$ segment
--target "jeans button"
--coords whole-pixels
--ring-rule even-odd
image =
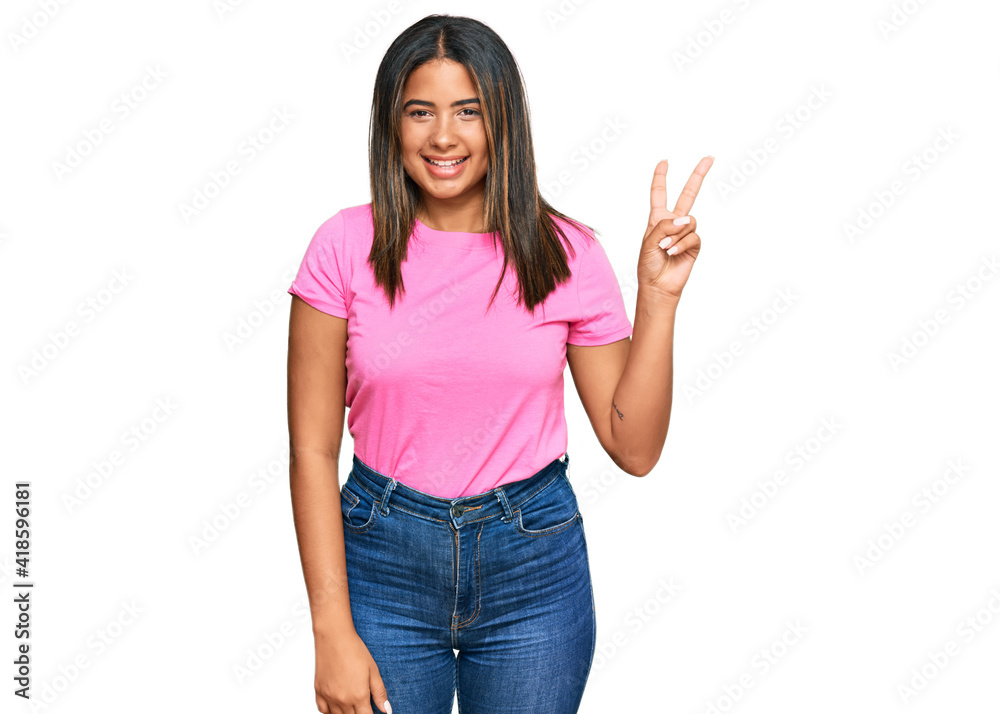
[[[453,507],[452,512],[456,517],[460,517],[464,512],[464,505],[458,504]]]

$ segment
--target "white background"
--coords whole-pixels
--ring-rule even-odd
[[[289,282],[315,229],[339,209],[369,201],[366,141],[373,80],[383,53],[396,34],[430,12],[474,15],[501,34],[520,63],[529,94],[540,178],[555,207],[597,228],[633,316],[636,266],[653,167],[667,157],[670,206],[701,156],[717,157],[693,209],[703,246],[677,313],[673,420],[656,470],[641,480],[620,472],[601,450],[566,371],[572,481],[583,508],[597,602],[598,650],[581,711],[709,712],[885,712],[1000,711],[1000,535],[997,436],[998,282],[998,5],[987,2],[791,2],[375,3],[51,2],[13,0],[4,4],[0,282],[2,292],[4,483],[1,511],[3,709],[30,710],[13,695],[13,483],[32,480],[33,694],[53,712],[314,711],[313,648],[287,486],[286,359]],[[294,116],[252,159],[240,146],[278,111]],[[241,169],[195,216],[181,215],[230,160]],[[200,551],[190,541],[242,501],[238,516]],[[124,457],[103,479],[93,472],[117,450]],[[115,110],[121,94],[142,97],[126,117]],[[345,429],[340,477],[349,469],[353,443]],[[75,149],[87,154],[66,173],[57,168]],[[786,623],[798,623],[805,633],[783,644]],[[135,427],[143,441],[122,440]]]

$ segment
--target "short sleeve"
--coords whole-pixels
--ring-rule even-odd
[[[600,242],[595,238],[591,238],[589,248],[582,255],[578,268],[577,284],[580,307],[580,320],[570,323],[567,343],[580,346],[594,346],[608,344],[632,335],[632,326],[627,315],[621,290],[612,266]]]
[[[328,314],[343,318],[348,316],[347,294],[345,276],[349,274],[346,268],[344,216],[339,212],[320,226],[310,241],[296,276],[287,292],[298,296],[315,308]]]

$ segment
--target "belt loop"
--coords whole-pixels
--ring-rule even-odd
[[[513,518],[513,512],[505,493],[503,487],[498,487],[496,490],[496,494],[504,509],[505,515],[501,517],[502,522],[509,523]]]
[[[393,477],[386,486],[379,501],[379,512],[384,516],[389,515],[388,502],[391,492],[395,489],[397,482]]]

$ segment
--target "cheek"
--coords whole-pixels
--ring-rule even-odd
[[[466,144],[473,153],[477,154],[480,158],[484,157],[487,153],[488,148],[485,134],[480,131],[472,134],[466,137]]]
[[[423,137],[411,127],[404,124],[400,131],[400,143],[404,151],[411,152],[416,151],[423,142]]]

